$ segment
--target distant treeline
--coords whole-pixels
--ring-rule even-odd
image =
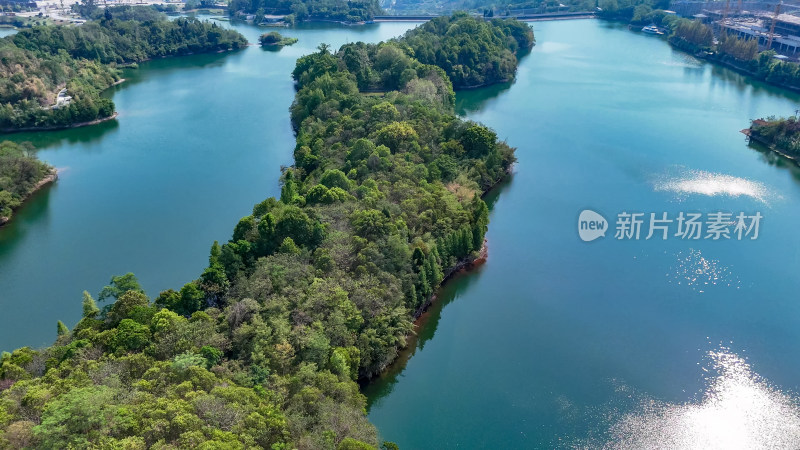
[[[0,145],[0,224],[11,219],[14,210],[19,207],[22,203],[38,186],[46,177],[53,175],[53,168],[37,159],[33,147],[29,144],[18,144],[8,141],[2,141]]]
[[[231,0],[229,6],[230,14],[234,15],[240,12],[250,13],[261,19],[265,14],[290,15],[288,21],[327,20],[350,22],[357,22],[371,20],[375,15],[380,14],[382,10],[377,0],[248,0]]]
[[[111,116],[115,112],[112,100],[100,96],[101,92],[120,79],[115,65],[142,61],[157,57],[182,55],[239,48],[247,44],[246,39],[238,33],[196,19],[180,18],[170,22],[164,15],[146,7],[118,7],[107,9],[101,18],[78,26],[36,26],[0,40],[0,129],[9,130],[27,128],[68,126],[76,123],[87,122]],[[72,98],[68,105],[53,109],[58,91],[65,87]]]
[[[267,448],[275,450],[366,450],[379,446],[377,431],[365,418],[366,401],[355,380],[377,374],[395,359],[413,328],[414,315],[424,307],[445,277],[472,261],[482,247],[489,220],[489,209],[480,196],[507,175],[515,154],[490,128],[458,118],[454,111],[454,92],[444,69],[414,59],[410,37],[370,46],[349,43],[333,54],[327,45],[298,60],[293,76],[299,88],[290,112],[297,135],[294,166],[284,169],[280,198],[265,199],[237,223],[228,242],[212,244],[207,267],[199,277],[178,290],[166,290],[151,300],[132,274],[116,277],[97,297],[115,302],[101,310],[87,292],[83,299],[83,319],[71,330],[59,322],[57,343],[38,352],[26,347],[0,356],[0,448]],[[506,32],[521,25],[489,22],[488,31],[509,53],[522,45]],[[473,27],[471,18],[444,19],[455,29]],[[467,33],[461,36],[463,47],[471,48],[484,38]],[[480,58],[468,58],[466,71],[482,73]],[[446,28],[433,26],[425,32],[443,42]],[[388,92],[362,92],[360,88],[376,86]],[[384,443],[381,448],[396,450],[395,444]]]
[[[655,9],[668,9],[669,0],[501,0],[497,1],[479,0],[444,0],[433,2],[429,0],[396,0],[388,3],[387,10],[393,14],[439,14],[443,11],[468,11],[474,13],[482,14],[487,17],[501,17],[513,14],[535,14],[560,12],[597,11],[601,17],[609,19],[629,21],[636,15],[646,14]]]

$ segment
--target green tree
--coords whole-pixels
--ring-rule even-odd
[[[83,312],[82,316],[85,318],[92,319],[96,318],[100,313],[100,311],[96,304],[94,300],[88,292],[89,291],[83,291],[83,297],[82,306]]]
[[[138,292],[144,294],[144,291],[133,273],[129,273],[119,276],[112,276],[110,284],[104,287],[99,294],[97,298],[101,301],[104,301],[110,298],[117,300],[124,294],[130,291]]]
[[[495,149],[495,145],[497,138],[495,133],[486,127],[481,125],[472,125],[465,130],[461,137],[460,141],[468,156],[475,158],[486,156]]]

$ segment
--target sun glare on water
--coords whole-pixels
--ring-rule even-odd
[[[707,390],[699,401],[682,404],[674,404],[652,401],[645,402],[637,412],[627,414],[610,429],[611,439],[605,447],[611,449],[777,449],[800,448],[800,409],[795,399],[775,389],[753,372],[744,359],[723,349],[709,353],[711,363],[709,372],[716,374],[709,377]]]
[[[735,197],[746,196],[766,204],[770,197],[770,190],[762,183],[730,175],[692,170],[675,177],[666,177],[657,181],[654,186],[656,191],[672,192],[678,195],[682,199],[689,195],[719,196],[724,195]]]
[[[715,286],[740,288],[741,282],[737,275],[729,268],[716,259],[705,258],[700,250],[690,249],[677,253],[675,262],[666,275],[670,277],[669,282],[687,286],[697,292],[702,292]]]

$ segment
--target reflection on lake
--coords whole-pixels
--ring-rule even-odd
[[[703,367],[707,387],[698,400],[681,404],[672,404],[652,399],[641,400],[636,412],[627,414],[612,427],[610,441],[605,447],[611,449],[783,449],[796,448],[800,440],[800,409],[794,399],[775,388],[755,373],[742,357],[723,348],[708,353],[709,367]]]
[[[681,170],[679,174],[665,176],[654,184],[655,190],[671,192],[677,194],[678,198],[685,199],[689,195],[693,194],[709,196],[726,195],[735,197],[740,196],[747,196],[766,204],[771,194],[767,187],[762,183],[742,178],[724,174],[693,170]]]

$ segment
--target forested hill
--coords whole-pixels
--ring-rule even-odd
[[[434,64],[444,69],[456,89],[482,86],[512,80],[517,68],[517,54],[525,54],[530,51],[535,42],[532,28],[525,23],[514,20],[493,19],[488,22],[482,19],[469,17],[464,12],[450,17],[438,17],[408,32],[402,40],[410,46],[416,59],[425,64]]]
[[[517,55],[523,55],[531,49],[535,41],[531,27],[519,21],[494,19],[489,21],[459,13],[453,16],[436,18],[409,31],[402,37],[386,43],[376,44],[354,43],[343,46],[336,55],[336,60],[330,59],[331,70],[346,70],[355,76],[358,88],[363,91],[383,91],[404,89],[409,81],[415,78],[420,66],[425,65],[435,66],[444,71],[455,89],[483,86],[513,80],[517,67]],[[307,83],[306,64],[312,60],[301,59],[295,70],[295,77],[301,87]]]
[[[387,81],[385,93],[364,93],[359,90],[359,74],[348,69],[347,60],[358,57],[363,44],[347,45],[334,54],[323,44],[317,52],[299,59],[294,75],[299,87],[291,113],[297,136],[294,166],[283,171],[280,199],[270,198],[254,206],[251,214],[239,220],[228,243],[211,245],[208,268],[193,282],[148,299],[132,274],[116,277],[97,297],[114,303],[101,310],[87,292],[83,299],[83,319],[71,330],[59,322],[57,343],[43,350],[20,349],[0,359],[0,447],[61,448],[180,448],[365,449],[379,446],[375,428],[365,419],[365,399],[354,380],[376,374],[394,359],[411,331],[414,317],[449,273],[476,257],[488,226],[488,208],[480,196],[505,176],[515,159],[512,150],[485,126],[461,120],[454,114],[452,85],[442,68],[422,63],[408,55],[409,45],[402,39],[376,45],[375,56],[356,66]],[[398,52],[407,55],[391,64]]]
[[[68,126],[72,124],[91,121],[111,116],[115,112],[111,99],[101,97],[100,93],[119,79],[119,73],[115,68],[116,64],[138,62],[157,57],[236,49],[247,45],[246,39],[237,32],[195,19],[181,18],[170,22],[164,15],[146,16],[147,20],[120,20],[143,16],[137,10],[150,10],[145,7],[109,8],[102,19],[88,22],[80,26],[40,26],[0,39],[0,129],[11,130],[25,128]],[[63,87],[71,98],[69,102],[57,104],[57,94]]]
[[[231,0],[229,6],[230,14],[236,14],[241,11],[261,17],[265,14],[280,14],[291,15],[296,21],[317,20],[324,20],[348,22],[357,22],[370,20],[382,12],[378,0]]]

